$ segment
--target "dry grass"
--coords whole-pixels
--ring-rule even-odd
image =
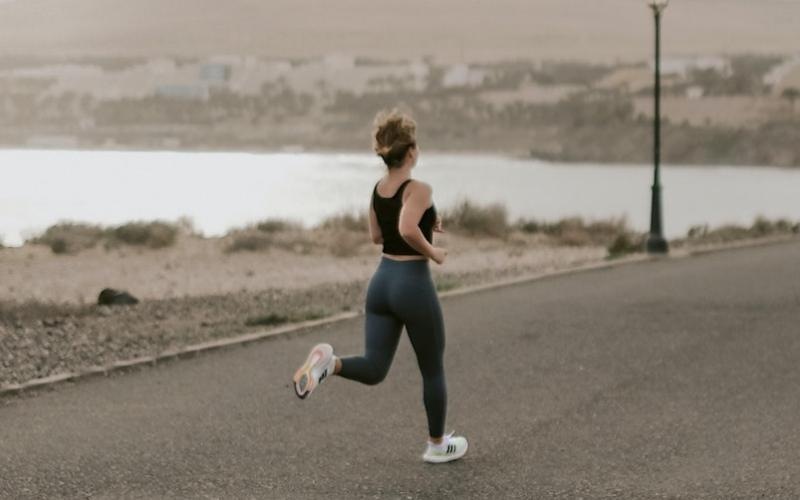
[[[723,243],[739,240],[790,234],[800,234],[800,223],[785,219],[770,220],[760,216],[749,227],[731,224],[712,229],[705,225],[692,226],[687,233],[686,238],[674,241],[679,245],[688,245]]]
[[[297,223],[280,219],[267,219],[251,226],[241,229],[233,230],[227,234],[231,241],[226,247],[226,252],[253,251],[267,251],[271,249],[282,249],[304,254],[316,253],[332,255],[338,257],[348,257],[359,254],[366,245],[365,234],[368,230],[367,214],[358,214],[342,213],[327,218],[313,228],[307,230]]]
[[[641,251],[643,247],[643,236],[631,230],[625,218],[594,221],[588,222],[578,217],[572,217],[553,222],[547,222],[521,219],[517,221],[516,228],[527,233],[546,235],[555,245],[575,247],[586,246],[605,246],[608,250],[609,257],[613,258],[626,254]]]
[[[317,227],[321,229],[332,230],[339,230],[357,232],[361,232],[368,231],[369,225],[368,216],[366,212],[362,212],[356,215],[351,213],[346,212],[331,216],[323,220]]]
[[[511,229],[508,223],[507,209],[501,204],[480,205],[467,199],[463,199],[450,208],[442,211],[441,215],[449,230],[477,237],[484,237],[507,238]]]

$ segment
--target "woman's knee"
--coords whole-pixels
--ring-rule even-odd
[[[369,369],[364,377],[363,382],[368,385],[376,385],[382,382],[387,377],[389,365],[375,360],[369,360]]]
[[[432,360],[425,362],[419,363],[420,372],[424,380],[429,380],[444,379],[444,366],[442,361],[439,359],[437,360]]]

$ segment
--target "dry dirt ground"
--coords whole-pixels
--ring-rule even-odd
[[[107,366],[117,361],[155,355],[171,349],[235,335],[276,324],[317,318],[363,308],[366,286],[380,259],[379,247],[366,244],[346,257],[319,254],[302,254],[276,249],[259,252],[225,252],[226,240],[187,237],[171,248],[159,250],[114,249],[95,248],[73,255],[53,255],[48,247],[31,245],[0,251],[0,386],[68,372],[79,372],[93,366]],[[431,263],[434,280],[439,290],[523,276],[602,260],[607,253],[604,247],[554,247],[534,236],[515,235],[505,240],[468,238],[441,233],[435,243],[452,251],[443,267]],[[93,305],[100,290],[106,286],[127,290],[144,301],[136,306],[112,307]]]
[[[229,241],[223,238],[209,239],[186,237],[173,247],[157,250],[124,247],[108,250],[98,247],[72,255],[54,255],[47,246],[35,245],[6,249],[0,252],[0,301],[37,301],[81,304],[94,302],[100,290],[106,287],[128,290],[141,299],[158,299],[257,291],[267,289],[305,289],[328,283],[343,283],[368,280],[380,259],[380,247],[367,243],[355,249],[351,256],[341,257],[320,253],[301,253],[275,248],[257,252],[226,252]],[[499,272],[512,268],[534,272],[570,266],[603,258],[607,251],[601,247],[554,247],[540,237],[517,233],[505,240],[487,238],[475,239],[448,233],[437,233],[436,244],[448,248],[450,253],[444,265],[431,264],[433,275],[441,277],[478,271]]]

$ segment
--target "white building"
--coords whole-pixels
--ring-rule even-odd
[[[800,53],[771,69],[763,78],[764,84],[771,86],[776,94],[781,94],[786,88],[796,88],[800,90]]]
[[[466,63],[451,65],[445,72],[443,76],[442,83],[443,87],[449,88],[456,87],[472,87],[479,86],[483,83],[487,73],[483,70],[471,68]]]
[[[678,58],[661,58],[661,73],[665,75],[676,75],[682,77],[686,77],[691,70],[714,70],[724,75],[730,75],[732,71],[730,62],[727,58],[708,56],[702,57]],[[655,63],[652,59],[649,63],[649,67],[651,71],[655,69]]]

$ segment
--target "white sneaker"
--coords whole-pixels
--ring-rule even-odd
[[[456,460],[464,456],[468,447],[468,442],[464,437],[460,436],[453,437],[453,432],[444,436],[440,445],[436,445],[429,441],[427,448],[422,457],[425,462],[434,463],[441,463]]]
[[[334,373],[335,359],[332,346],[326,343],[322,343],[314,346],[311,350],[305,362],[295,373],[293,377],[294,386],[296,395],[302,399],[306,398],[317,386]]]

